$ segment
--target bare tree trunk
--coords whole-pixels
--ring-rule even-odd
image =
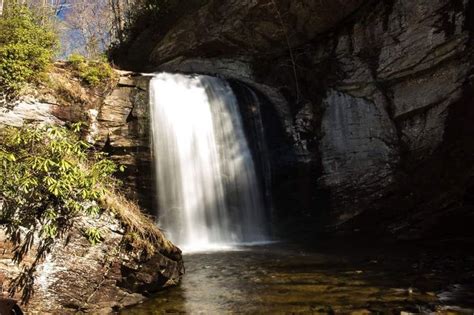
[[[123,41],[123,21],[122,10],[120,2],[122,0],[109,0],[109,5],[111,8],[113,16],[113,26],[114,38],[115,36],[121,44]]]
[[[116,2],[117,6],[117,19],[118,33],[117,33],[119,41],[122,42],[123,42],[122,31],[123,27],[122,14],[121,4],[121,0],[117,0]]]
[[[287,26],[284,21],[283,17],[279,8],[275,0],[271,0],[271,2],[276,10],[277,16],[281,25],[282,30],[286,40],[289,51],[291,63],[292,63],[293,72],[295,83],[296,102],[299,103],[300,101],[300,88],[298,78],[298,74],[296,61],[293,50],[290,40],[290,37],[288,33]]]
[[[0,16],[4,15],[3,14],[3,12],[4,0],[0,0]]]

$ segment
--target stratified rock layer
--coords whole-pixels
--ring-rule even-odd
[[[149,103],[148,87],[151,76],[142,76],[132,73],[122,72],[117,86],[104,100],[97,108],[97,116],[93,124],[96,128],[92,135],[93,143],[110,154],[112,159],[126,168],[124,174],[117,174],[126,184],[129,197],[138,201],[142,207],[152,213],[156,202],[156,196],[151,151]]]

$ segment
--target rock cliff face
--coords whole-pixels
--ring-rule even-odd
[[[93,130],[90,130],[92,140],[95,145],[109,153],[116,162],[127,167],[125,172],[117,175],[125,182],[130,197],[138,201],[143,208],[151,212],[156,201],[151,150],[149,111],[149,103],[148,88],[150,77],[137,75],[133,73],[122,72],[117,87],[108,95],[97,109],[97,114],[92,120]]]
[[[280,140],[269,144],[273,173],[273,190],[279,214],[312,215],[335,227],[388,231],[400,237],[421,235],[427,229],[436,229],[436,222],[455,217],[461,222],[472,221],[472,198],[468,197],[473,185],[474,150],[473,64],[474,2],[469,0],[311,1],[226,1],[207,1],[160,30],[148,29],[131,46],[129,53],[118,58],[118,62],[130,67],[152,71],[160,70],[214,74],[245,83],[270,103],[260,109],[268,141],[275,138]],[[136,49],[143,42],[152,43],[150,49]]]
[[[21,126],[26,123],[49,124],[58,124],[62,125],[72,122],[85,122],[88,126],[84,138],[99,149],[107,152],[114,161],[126,167],[125,173],[116,175],[123,180],[129,197],[138,201],[144,209],[151,211],[155,202],[154,191],[154,182],[152,174],[152,162],[149,132],[150,128],[149,124],[148,85],[150,77],[124,71],[117,71],[118,81],[114,88],[99,95],[95,92],[87,89],[74,79],[68,78],[67,73],[60,65],[51,74],[53,80],[61,80],[68,92],[75,94],[74,101],[60,97],[57,91],[32,89],[27,95],[16,101],[0,106],[0,126]]]
[[[145,256],[138,248],[124,248],[125,233],[118,219],[105,214],[95,220],[81,218],[71,231],[61,241],[56,243],[46,257],[31,274],[33,280],[28,288],[32,295],[28,304],[22,307],[33,314],[91,312],[101,314],[107,314],[124,307],[142,302],[148,294],[179,282],[184,272],[181,251],[163,239],[159,241],[163,244],[155,244],[159,250],[150,257]],[[151,209],[154,198],[153,187],[153,178],[150,174],[151,166],[148,131],[148,78],[125,72],[119,72],[120,79],[116,87],[101,97],[94,96],[91,91],[87,91],[77,82],[67,80],[68,84],[76,85],[70,90],[82,95],[80,104],[73,104],[62,99],[54,92],[42,91],[32,91],[31,95],[0,108],[0,126],[21,126],[26,123],[53,124],[65,124],[71,122],[83,121],[89,124],[88,130],[84,137],[99,148],[108,151],[115,161],[128,167],[126,172],[121,175],[130,197],[138,200],[145,209]],[[34,247],[20,266],[13,262],[12,244],[7,240],[5,227],[0,224],[0,287],[5,291],[10,287],[10,283],[18,277],[24,268],[36,258]],[[81,231],[91,227],[100,228],[104,233],[104,242],[92,247]],[[22,296],[15,296],[19,301]]]
[[[341,0],[323,0],[319,1],[305,0],[292,1],[288,0],[247,0],[243,1],[233,0],[220,1],[216,0],[194,0],[192,1],[174,1],[176,5],[171,5],[170,11],[163,21],[150,21],[151,26],[142,33],[130,46],[125,58],[119,61],[135,68],[150,69],[166,61],[182,57],[217,57],[242,55],[269,54],[283,51],[288,49],[287,42],[293,45],[303,44],[312,39],[317,35],[328,30],[356,9],[364,0],[345,1]]]

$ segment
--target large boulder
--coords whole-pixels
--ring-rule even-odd
[[[146,295],[156,292],[165,287],[177,284],[184,272],[180,249],[173,246],[161,248],[150,257],[144,256],[138,249],[129,248],[124,245],[125,234],[118,219],[105,214],[93,221],[86,217],[79,219],[65,237],[53,244],[44,258],[32,271],[30,267],[37,257],[37,248],[33,246],[19,264],[14,263],[13,246],[8,240],[5,226],[0,226],[0,276],[2,289],[7,290],[12,282],[27,274],[31,280],[15,298],[19,301],[29,296],[22,308],[30,312],[39,314],[52,313],[71,314],[79,311],[106,314],[124,307],[140,303],[146,299]],[[91,227],[100,228],[105,242],[92,246],[84,234],[84,230]]]

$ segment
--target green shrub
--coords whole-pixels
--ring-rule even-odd
[[[86,229],[84,232],[85,235],[89,240],[92,245],[95,245],[99,243],[103,240],[101,231],[100,229],[95,227],[93,227]]]
[[[109,192],[115,188],[116,181],[110,176],[119,169],[116,164],[106,158],[103,153],[91,151],[90,145],[82,141],[78,134],[81,124],[74,124],[72,130],[57,126],[11,128],[1,129],[0,135],[3,140],[0,144],[0,223],[6,228],[8,239],[14,243],[14,259],[20,263],[33,245],[37,246],[33,263],[20,274],[12,283],[10,290],[12,294],[18,290],[23,291],[23,301],[29,300],[33,281],[32,276],[37,265],[57,239],[61,237],[71,228],[78,217],[88,216],[93,220],[103,210],[102,201]],[[83,232],[93,246],[103,239],[99,229],[90,228]]]
[[[55,126],[40,127],[8,128],[2,131],[4,140],[0,147],[0,197],[3,201],[0,217],[3,223],[7,224],[10,229],[16,230],[21,227],[31,231],[40,232],[40,237],[44,240],[53,239],[79,215],[89,215],[94,216],[99,214],[100,209],[99,205],[108,187],[113,187],[114,183],[110,176],[119,169],[100,152],[89,153],[90,145],[81,140],[77,134],[63,127]],[[78,131],[80,125],[76,124],[73,131]]]
[[[69,56],[68,61],[71,66],[84,83],[90,86],[95,87],[108,84],[113,77],[114,77],[114,73],[112,68],[108,62],[101,60],[87,60],[84,56],[77,54],[73,54]]]
[[[73,68],[78,69],[82,66],[87,63],[87,59],[83,55],[75,53],[73,54],[72,54],[68,57],[68,61],[72,66]]]
[[[16,93],[26,82],[33,82],[52,62],[54,56],[54,52],[58,44],[58,39],[56,35],[49,26],[42,24],[38,18],[25,6],[10,7],[0,19],[0,87],[8,93]]]
[[[122,224],[126,235],[132,234],[137,236],[133,243],[125,236],[121,245],[136,251],[139,256],[153,254],[157,246],[163,250],[170,250],[174,246],[164,239],[163,235],[152,220],[142,213],[138,206],[124,197],[117,189],[120,183],[112,177],[113,173],[125,170],[106,158],[104,153],[94,151],[90,145],[81,140],[79,135],[81,124],[73,124],[71,129],[59,126],[29,127],[0,129],[0,196],[0,223],[6,228],[7,236],[14,245],[14,255],[16,262],[24,262],[24,269],[12,283],[9,289],[11,295],[21,290],[23,302],[27,302],[31,295],[36,267],[41,262],[52,246],[57,240],[65,237],[80,217],[89,218],[93,222],[102,211],[111,212]],[[92,224],[81,231],[93,246],[105,240],[104,233],[108,227],[98,227]],[[36,246],[34,262],[23,260],[34,244]]]

